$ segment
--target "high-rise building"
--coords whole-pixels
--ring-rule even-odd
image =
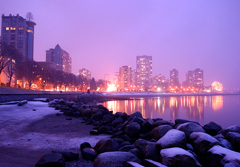
[[[131,67],[129,66],[122,66],[121,68],[120,66],[119,75],[119,86],[120,90],[126,90],[130,87],[131,83]]]
[[[161,74],[160,74],[156,76],[155,76],[153,80],[154,87],[155,86],[162,86],[163,83],[165,83],[165,76]]]
[[[178,86],[176,87],[180,86],[179,79],[179,74],[177,70],[175,69],[174,69],[170,71],[170,86],[173,86],[175,87]]]
[[[55,48],[54,49],[50,49],[46,51],[46,62],[50,62],[55,64],[56,65],[56,69],[59,70],[69,73],[71,73],[72,63],[71,57],[70,57],[69,53],[64,50],[57,44]]]
[[[192,71],[188,71],[186,74],[186,79],[185,86],[190,87],[194,86],[194,72]]]
[[[136,61],[136,86],[137,86],[141,89],[148,90],[151,85],[152,75],[152,56],[148,56],[144,55],[142,56],[137,56]]]
[[[22,56],[21,60],[23,61],[28,59],[29,60],[33,60],[34,39],[34,26],[37,24],[29,20],[27,20],[17,14],[17,16],[13,16],[13,15],[6,16],[2,15],[2,24],[1,28],[2,42],[6,43],[7,45],[11,45],[15,46],[15,47]]]
[[[183,86],[194,87],[198,89],[203,89],[204,85],[203,80],[203,70],[202,70],[198,68],[199,69],[196,69],[192,71],[188,71],[186,74],[186,78],[185,85]]]
[[[203,75],[203,70],[202,70],[198,68],[194,70],[194,75],[193,73],[194,77],[194,87],[199,89],[203,89],[204,88]]]
[[[91,77],[91,72],[85,68],[83,68],[79,70],[79,75],[82,76],[82,77],[88,79],[89,80],[93,79]]]

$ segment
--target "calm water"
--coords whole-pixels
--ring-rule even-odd
[[[223,96],[190,96],[168,97],[152,97],[137,99],[130,100],[112,101],[104,102],[103,105],[114,112],[126,112],[128,115],[136,111],[140,111],[144,118],[161,118],[173,121],[178,118],[186,119],[196,121],[203,125],[211,121],[213,121],[219,124],[224,128],[233,125],[240,125],[240,95],[227,95]]]

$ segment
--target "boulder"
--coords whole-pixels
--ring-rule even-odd
[[[153,120],[148,118],[148,119],[145,120],[142,125],[142,129],[141,132],[144,133],[150,132],[154,127],[154,121]]]
[[[97,152],[92,148],[84,148],[81,152],[82,156],[84,159],[93,161],[96,157],[97,156]]]
[[[137,111],[128,116],[130,117],[130,118],[135,116],[138,117],[143,118],[142,115],[139,111]]]
[[[218,145],[216,145],[209,149],[208,153],[209,161],[210,161],[209,163],[210,165],[215,167],[220,166],[224,166],[228,163],[230,162],[234,162],[238,164],[239,166],[240,162],[240,153],[233,151]]]
[[[65,160],[68,161],[73,161],[78,159],[79,158],[79,154],[77,153],[69,152],[58,150],[53,150],[52,153],[57,153],[62,154]]]
[[[117,141],[113,139],[103,139],[99,141],[98,141],[95,146],[94,149],[98,154],[104,152],[117,151],[119,149],[119,145]]]
[[[46,154],[42,156],[36,164],[35,166],[38,167],[48,167],[52,166],[57,167],[65,167],[65,160],[63,156],[61,155],[63,154],[56,153],[52,153],[50,154]]]
[[[141,128],[141,126],[136,122],[133,122],[129,123],[126,127],[124,131],[129,137],[135,137],[139,135]]]
[[[211,135],[215,135],[220,131],[222,130],[222,127],[214,122],[209,122],[209,123],[203,126],[203,128],[207,133]]]
[[[218,140],[206,133],[200,132],[194,132],[190,135],[190,139],[194,148],[194,150],[195,150],[203,154],[205,154],[211,147],[215,145],[220,144],[218,141]]]
[[[197,122],[183,119],[175,119],[175,123],[176,125],[185,123],[190,122],[195,123],[199,125],[201,125]]]
[[[92,110],[89,108],[87,108],[82,111],[81,112],[81,116],[84,117],[90,117],[92,114]]]
[[[145,158],[150,159],[157,161],[161,160],[160,159],[160,157],[159,150],[157,150],[156,145],[157,144],[153,142],[149,142],[143,147],[142,151],[144,155]]]
[[[200,167],[201,165],[199,163],[191,153],[181,148],[175,147],[171,148],[162,149],[160,152],[160,153],[162,160],[162,164],[163,164],[169,167]]]
[[[228,132],[226,135],[226,139],[229,140],[233,147],[233,149],[239,152],[240,150],[240,133],[232,132]]]
[[[140,117],[135,116],[128,122],[137,122],[141,127],[142,125],[145,120],[144,119]]]
[[[121,141],[120,147],[122,147],[126,145],[130,145],[132,144],[128,141],[123,141],[122,143]]]
[[[94,161],[94,167],[125,167],[127,162],[130,161],[140,163],[142,162],[133,154],[129,152],[126,152],[116,151],[114,152],[108,152],[102,153],[97,156]]]
[[[191,122],[186,122],[188,123],[184,123],[178,126],[177,129],[184,132],[185,133],[187,137],[189,137],[191,133],[196,132],[205,132],[205,130],[199,125],[195,123]]]
[[[118,149],[120,150],[117,151],[122,151],[126,152],[130,151],[130,150],[135,148],[135,146],[133,145],[126,145],[124,146]]]
[[[80,145],[80,150],[83,150],[85,148],[92,148],[90,144],[87,142],[85,142]]]
[[[166,134],[169,130],[173,129],[172,126],[168,125],[161,125],[159,126],[154,128],[150,133],[151,137],[157,140],[158,140]]]
[[[219,141],[220,145],[231,150],[233,150],[233,147],[231,143],[226,139],[225,138],[222,134],[218,134],[220,135],[216,135],[215,138]]]
[[[122,118],[119,118],[115,119],[112,123],[112,125],[116,127],[117,125],[124,122]]]
[[[162,125],[171,125],[172,127],[173,123],[170,122],[165,120],[158,120],[156,121],[155,121],[153,125],[155,126],[153,127],[156,127]]]
[[[240,167],[240,163],[239,165],[237,162],[229,162],[225,164],[224,167]]]
[[[138,148],[134,148],[128,151],[134,154],[134,155],[140,159],[140,160],[144,158],[144,155],[142,151],[141,152]]]
[[[185,148],[186,146],[186,136],[184,132],[174,129],[169,130],[162,138],[161,138],[157,141],[157,145],[158,145],[162,148],[178,147]]]
[[[168,167],[164,165],[159,162],[151,160],[152,159],[146,159],[143,161],[143,165],[147,167]]]
[[[222,131],[222,133],[226,138],[227,133],[230,132],[235,132],[240,133],[240,126],[234,125],[232,126],[231,126]]]
[[[134,144],[136,148],[137,148],[142,151],[144,147],[148,144],[148,141],[143,139],[140,139],[136,140]]]
[[[102,119],[103,124],[107,124],[112,122],[114,119],[113,115],[104,115]]]

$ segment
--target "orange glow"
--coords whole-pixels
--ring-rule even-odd
[[[117,91],[117,86],[116,88],[115,84],[108,84],[107,92],[112,92]]]
[[[212,107],[214,110],[215,111],[221,109],[223,106],[223,96],[213,96],[212,99]]]
[[[218,92],[222,92],[223,88],[223,86],[220,82],[214,81],[212,84],[212,88],[213,90]]]

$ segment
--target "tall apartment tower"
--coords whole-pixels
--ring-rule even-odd
[[[137,56],[136,61],[136,86],[137,86],[142,89],[147,89],[151,86],[152,74],[152,56],[148,56],[144,55],[142,56]]]
[[[199,89],[203,89],[204,88],[203,75],[203,70],[202,70],[198,68],[194,70],[194,87]]]
[[[50,62],[55,64],[56,65],[56,69],[59,70],[69,73],[71,73],[72,63],[71,57],[70,57],[69,53],[64,50],[57,44],[55,48],[54,49],[50,49],[46,51],[46,62]]]
[[[186,74],[186,83],[185,81],[186,86],[192,87],[193,85],[194,87],[194,71],[188,71]]]
[[[2,23],[1,28],[2,42],[8,44],[6,45],[11,45],[15,46],[15,47],[22,56],[22,61],[27,60],[33,60],[34,42],[34,26],[37,24],[29,20],[27,20],[17,14],[16,16],[11,15],[7,16],[2,15]]]
[[[170,71],[170,86],[180,86],[179,79],[179,74],[177,70],[175,69],[174,69]]]
[[[119,75],[119,86],[120,90],[127,90],[131,84],[131,73],[132,71],[130,66],[122,66],[121,68],[120,66]]]

